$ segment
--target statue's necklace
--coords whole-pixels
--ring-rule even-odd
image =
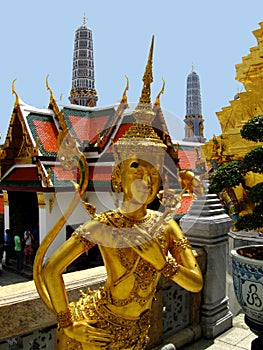
[[[117,209],[116,212],[121,218],[131,225],[137,225],[149,222],[151,219],[152,218],[151,211],[148,210],[146,215],[141,219],[136,219],[124,214],[121,210],[122,209]]]

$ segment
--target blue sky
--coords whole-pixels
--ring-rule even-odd
[[[222,132],[215,113],[225,107],[238,91],[244,87],[235,80],[235,64],[239,63],[257,43],[252,31],[259,28],[258,22],[263,21],[263,0],[238,1],[232,0],[210,1],[206,0],[194,1],[163,0],[165,1],[134,0],[129,2],[116,0],[78,1],[46,0],[41,2],[30,0],[14,0],[1,6],[0,32],[2,49],[0,59],[0,131],[2,135],[2,142],[5,137],[15,98],[11,91],[11,82],[16,77],[15,88],[22,100],[26,103],[40,108],[47,107],[49,102],[49,94],[45,86],[45,79],[49,74],[49,84],[58,100],[62,93],[61,105],[69,105],[68,97],[71,87],[72,59],[75,30],[82,25],[84,14],[87,18],[87,26],[93,30],[95,67],[95,86],[99,95],[98,107],[115,104],[121,97],[125,84],[125,75],[129,76],[130,86],[127,99],[132,103],[137,102],[141,93],[142,83],[141,79],[144,71],[152,34],[155,36],[154,61],[153,65],[154,81],[152,85],[152,99],[162,87],[162,76],[166,81],[166,89],[161,101],[172,138],[179,138],[178,129],[182,133],[185,110],[186,79],[193,65],[200,78],[202,99],[202,110],[205,123],[204,133],[207,139]]]

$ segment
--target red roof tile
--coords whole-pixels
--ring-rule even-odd
[[[134,124],[130,123],[127,123],[125,124],[121,124],[114,138],[114,142],[115,142],[126,133],[129,128]]]
[[[3,196],[0,196],[0,216],[2,214],[3,216],[4,212],[4,201]]]
[[[122,137],[133,124],[134,123],[128,123],[124,124],[121,124],[115,136],[113,141],[114,143],[118,141],[118,139]],[[107,150],[106,153],[112,153],[112,149],[110,145]]]
[[[54,124],[50,122],[38,120],[34,120],[33,122],[36,129],[36,131],[40,141],[47,152],[57,152],[58,148],[57,147],[57,142],[58,132]]]

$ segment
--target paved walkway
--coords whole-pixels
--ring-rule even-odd
[[[3,286],[21,282],[25,282],[29,280],[32,280],[32,267],[27,267],[23,268],[22,272],[18,273],[16,269],[16,263],[13,259],[12,261],[11,259],[9,267],[4,264],[3,263],[3,268],[0,272],[0,286]]]
[[[180,349],[181,350],[251,350],[251,344],[252,340],[256,338],[256,335],[250,331],[249,327],[245,324],[244,319],[244,314],[241,313],[233,318],[233,327],[227,331],[220,335],[215,339],[211,340],[201,339],[193,344],[191,344]]]
[[[0,274],[0,286],[3,286],[12,284],[16,283],[23,282],[25,282],[29,280],[21,275],[16,274],[12,272],[7,271],[4,269],[3,269]]]
[[[252,340],[256,338],[255,334],[250,331],[249,327],[245,324],[244,319],[244,315],[241,313],[233,318],[233,327],[216,338],[212,340],[208,340],[202,338],[196,342],[183,347],[177,350],[250,350]],[[12,264],[11,267],[4,267],[0,275],[0,286],[9,285],[15,283],[24,282],[32,279],[32,269],[28,268],[24,270],[23,274],[18,274],[13,272],[15,268]]]

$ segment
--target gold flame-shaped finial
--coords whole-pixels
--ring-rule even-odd
[[[49,91],[53,98],[53,93],[50,87],[49,86],[49,81],[48,83],[49,75],[47,75],[46,78],[46,87],[48,91]]]
[[[143,87],[140,99],[140,103],[146,104],[150,104],[151,102],[151,90],[150,85],[153,81],[152,66],[153,50],[154,44],[154,36],[152,36],[152,40],[149,54],[148,59],[147,65],[146,66],[144,75],[142,80],[144,84]]]
[[[16,105],[20,104],[19,103],[19,97],[16,91],[15,90],[14,84],[16,80],[16,79],[15,77],[12,81],[12,93],[15,94],[16,97],[15,104]]]
[[[125,75],[126,81],[126,86],[123,93],[121,103],[126,104],[127,102],[127,97],[126,93],[129,89],[129,82],[128,77],[129,76]]]
[[[49,107],[53,105],[54,107],[54,103],[56,106],[55,98],[53,92],[50,87],[49,84],[48,80],[49,76],[48,74],[46,77],[46,87],[50,94],[50,98]]]
[[[84,26],[86,26],[87,20],[85,13],[84,12],[83,25]]]
[[[160,95],[164,93],[165,83],[164,77],[163,79],[162,77],[163,83],[162,88],[156,97],[155,104],[156,106],[160,106]]]

